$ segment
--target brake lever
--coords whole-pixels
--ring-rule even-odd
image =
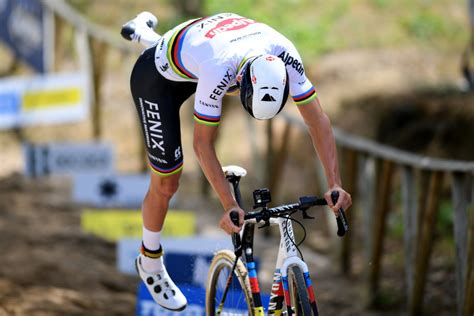
[[[242,245],[240,235],[237,233],[233,233],[232,236],[232,240],[234,247],[234,252],[237,257],[240,257],[242,254]],[[231,221],[232,221],[234,225],[239,226],[239,216],[237,212],[236,211],[232,211],[229,215],[230,215]]]
[[[263,225],[259,226],[258,228],[260,229],[265,227],[269,227],[270,225],[270,215],[266,209],[263,209],[261,213],[261,216],[257,219],[256,219],[258,224],[259,223],[262,221],[264,222]]]
[[[311,216],[307,213],[308,208],[305,208],[301,209],[301,210],[303,214],[303,219],[315,219],[315,217]]]
[[[262,218],[263,222],[264,220],[264,224],[258,227],[260,229],[265,227],[269,227],[270,225],[270,219],[263,220]]]

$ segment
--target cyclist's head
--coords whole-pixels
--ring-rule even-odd
[[[272,118],[280,112],[284,106],[288,98],[289,88],[288,75],[284,64],[279,57],[271,55],[261,55],[250,59],[244,65],[240,74],[241,78],[240,83],[240,96],[243,106],[248,113],[256,119],[268,119]]]

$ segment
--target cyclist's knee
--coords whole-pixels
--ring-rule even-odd
[[[152,175],[150,184],[150,188],[149,193],[156,196],[163,197],[169,200],[175,194],[178,189],[179,185],[180,174],[173,175],[164,177],[156,175]]]

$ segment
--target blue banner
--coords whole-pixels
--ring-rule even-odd
[[[186,309],[181,312],[174,312],[164,309],[154,302],[145,285],[140,281],[137,298],[136,312],[136,316],[179,316],[177,315],[186,316],[206,316],[205,309],[205,288],[184,284],[177,284],[177,285],[186,297],[188,302]],[[232,310],[237,314],[246,314],[247,312],[246,306],[243,300],[239,306],[231,305],[236,309]],[[262,303],[265,308],[268,306],[270,296],[267,294],[261,293]],[[228,295],[232,298],[232,291],[230,291]]]
[[[45,32],[45,10],[39,0],[0,0],[0,40],[7,45],[18,58],[25,62],[38,72],[42,73],[47,72],[46,57],[47,53],[45,47],[50,41],[45,36],[52,36],[51,32]]]

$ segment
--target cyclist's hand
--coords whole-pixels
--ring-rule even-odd
[[[241,208],[237,207],[233,207],[225,212],[221,218],[219,225],[226,233],[230,234],[234,233],[238,233],[241,229],[244,221],[244,217],[245,213]],[[239,215],[239,220],[240,226],[235,226],[232,222],[230,217],[230,213],[233,211],[237,211]]]
[[[341,208],[346,211],[352,204],[352,202],[351,195],[345,191],[345,190],[338,186],[333,186],[330,190],[326,192],[324,196],[328,204],[328,205],[333,211],[336,216],[338,216],[338,210]],[[339,193],[339,197],[337,203],[334,205],[331,198],[331,194],[333,191],[337,191]]]

